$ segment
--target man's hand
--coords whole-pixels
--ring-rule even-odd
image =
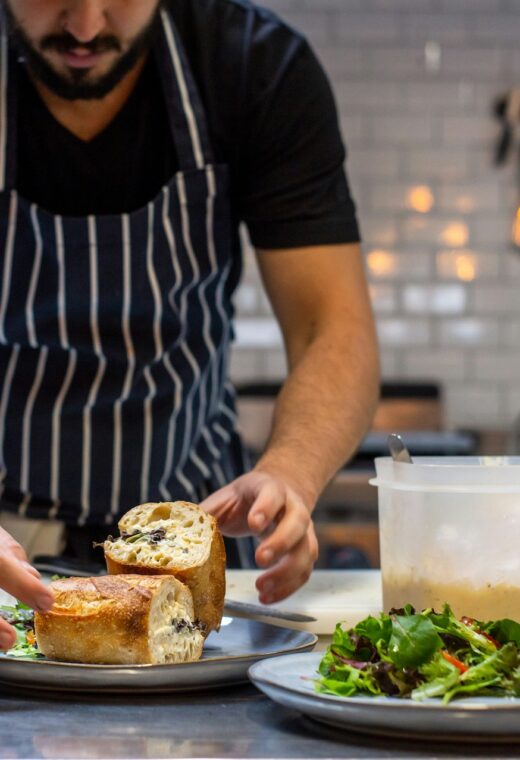
[[[254,558],[260,567],[269,569],[257,579],[256,585],[261,603],[268,604],[282,600],[304,585],[308,579],[318,555],[318,545],[310,514],[311,510],[304,502],[302,497],[280,477],[264,472],[254,471],[239,478],[210,496],[200,505],[205,511],[215,516],[223,533],[228,536],[256,535],[262,539]]]
[[[4,529],[0,528],[0,588],[36,610],[41,611],[46,611],[50,609],[53,603],[53,595],[45,586],[40,579],[40,573],[28,563],[27,556],[24,550]],[[6,650],[14,646],[16,639],[16,631],[7,622],[0,618],[0,650]]]

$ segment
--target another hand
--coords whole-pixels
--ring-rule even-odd
[[[207,512],[215,516],[223,533],[228,536],[256,535],[262,539],[254,557],[261,568],[270,568],[258,578],[256,586],[260,594],[260,602],[267,604],[277,602],[289,596],[306,583],[309,578],[318,555],[318,545],[309,508],[304,502],[301,496],[280,477],[261,471],[254,471],[240,477],[206,499],[200,506]]]
[[[40,611],[46,611],[50,609],[53,603],[53,595],[45,586],[40,579],[38,571],[29,564],[25,550],[4,529],[0,528],[0,588],[31,607]],[[16,638],[16,633],[14,628],[0,617],[0,650],[7,650],[15,644]]]

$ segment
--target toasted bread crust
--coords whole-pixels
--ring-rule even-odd
[[[217,521],[213,516],[203,513],[205,519],[211,524],[211,544],[206,561],[196,563],[190,567],[179,567],[171,563],[158,567],[154,567],[144,559],[129,563],[116,559],[111,551],[111,543],[107,541],[104,546],[107,569],[110,574],[130,573],[154,576],[159,575],[172,575],[188,586],[192,593],[195,615],[204,625],[204,635],[207,636],[211,631],[219,629],[224,607],[225,587],[225,570],[226,558],[224,542],[217,526]],[[160,508],[187,507],[202,512],[197,505],[187,502],[166,503],[141,505],[128,512],[121,520],[118,526],[121,532],[130,532],[134,527],[134,516],[146,510],[152,511]]]
[[[171,584],[171,576],[153,577],[121,575],[92,578],[72,578],[59,580],[51,584],[56,599],[52,608],[48,613],[35,613],[35,631],[39,649],[49,658],[64,661],[97,664],[128,664],[149,663],[155,661],[150,646],[150,616],[153,598],[165,583]],[[175,590],[188,616],[193,613],[190,591],[179,584]]]

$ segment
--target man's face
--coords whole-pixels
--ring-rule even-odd
[[[4,5],[14,38],[35,77],[61,97],[71,100],[99,98],[105,97],[135,65],[141,56],[151,46],[157,27],[161,0],[0,0]]]

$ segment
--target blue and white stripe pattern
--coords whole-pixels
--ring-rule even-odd
[[[2,34],[0,59],[0,508],[34,517],[51,517],[78,524],[113,523],[129,508],[145,500],[198,499],[241,473],[241,452],[235,428],[234,393],[226,378],[232,314],[230,296],[234,282],[226,168],[213,165],[204,113],[191,73],[170,16],[162,11],[162,34],[156,50],[181,170],[149,205],[129,214],[79,218],[54,215],[17,195],[10,137],[14,132],[9,104],[16,96],[14,78],[7,75],[18,65]]]

